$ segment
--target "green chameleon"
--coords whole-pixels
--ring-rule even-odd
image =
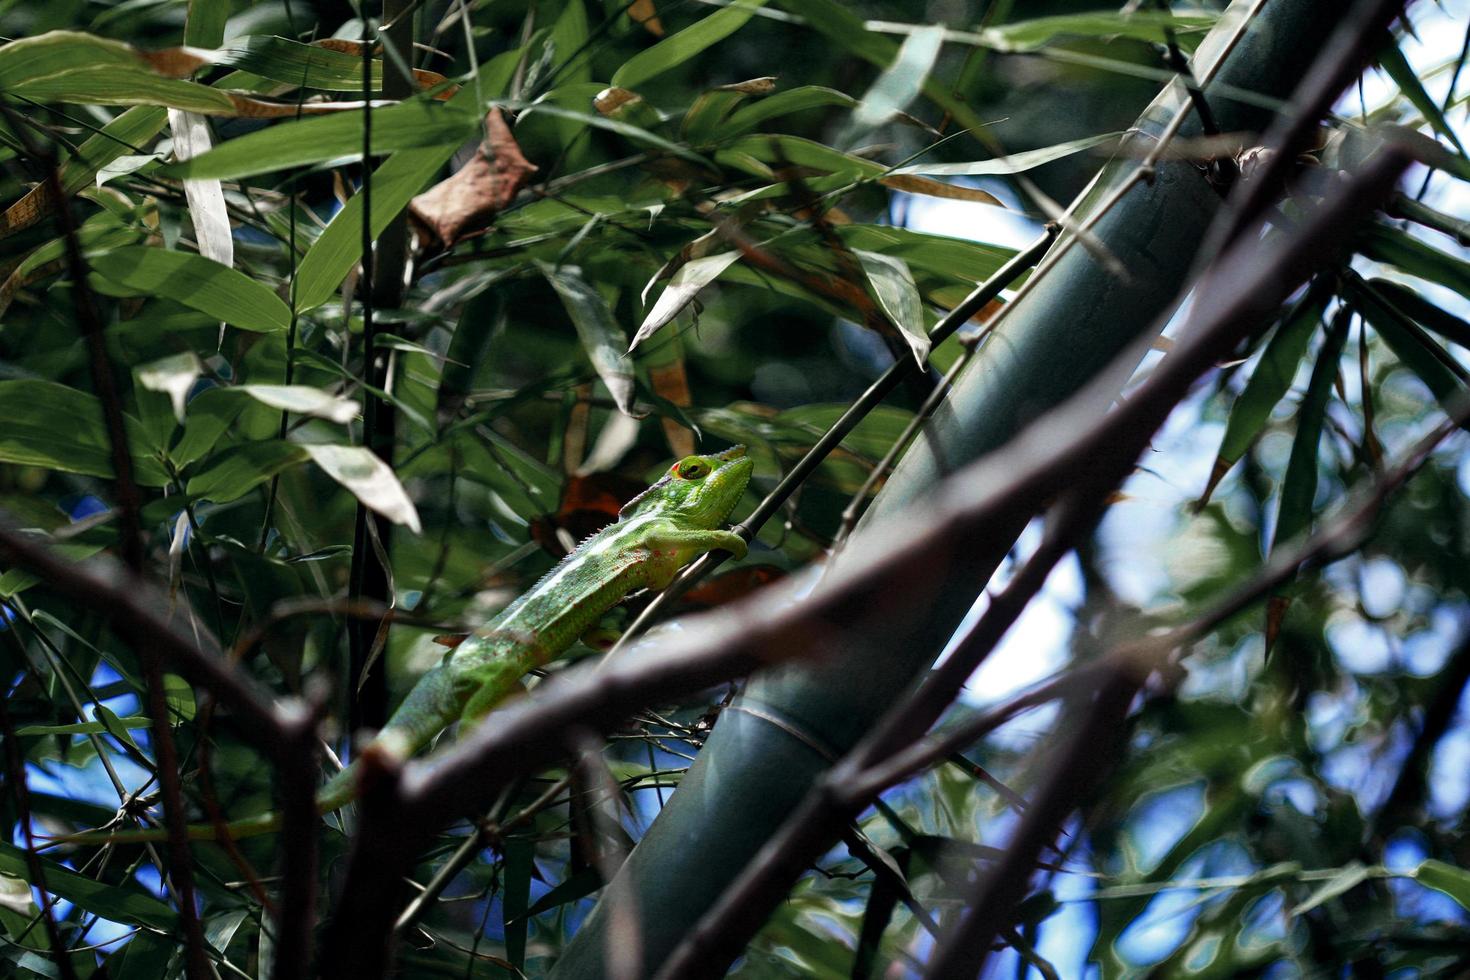
[[[683,566],[708,551],[723,550],[744,558],[748,545],[738,534],[721,529],[749,483],[753,464],[741,445],[718,454],[688,456],[677,463],[658,481],[623,507],[616,521],[590,537],[482,629],[471,635],[421,678],[366,749],[406,760],[456,721],[473,726],[516,689],[523,675],[556,659],[626,595],[639,588],[663,589]],[[317,795],[318,810],[324,814],[347,805],[357,793],[357,764],[352,764],[324,785]],[[166,830],[158,829],[80,834],[65,839],[72,842],[135,842],[166,839]],[[232,838],[255,836],[280,829],[280,814],[268,813],[232,822],[225,827]],[[187,829],[190,840],[213,840],[220,836],[217,826],[194,824]]]

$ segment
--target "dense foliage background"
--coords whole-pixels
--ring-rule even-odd
[[[270,836],[223,844],[47,843],[81,828],[157,827],[173,793],[192,822],[219,822],[276,808],[316,746],[328,771],[458,636],[482,624],[682,454],[745,443],[758,463],[742,520],[885,368],[914,356],[928,359],[803,479],[750,549],[659,612],[663,619],[723,604],[825,564],[933,404],[935,385],[973,350],[998,302],[929,350],[928,332],[964,297],[1043,233],[1103,163],[1137,151],[1119,138],[1217,23],[1223,3],[931,2],[584,0],[400,3],[0,0],[0,501],[6,529],[77,564],[118,558],[152,582],[86,594],[8,555],[0,581],[0,666],[6,678],[0,972],[24,977],[305,976],[311,960],[286,934],[333,918],[356,817],[326,818],[308,888],[292,841]],[[1260,594],[1152,675],[1127,718],[1124,751],[1071,808],[1001,932],[994,975],[1451,975],[1466,968],[1470,743],[1469,464],[1445,410],[1464,418],[1467,265],[1461,94],[1470,9],[1449,1],[1412,4],[1324,126],[1274,219],[1289,232],[1353,175],[1395,123],[1438,139],[1443,156],[1409,169],[1394,198],[1174,411],[1131,477],[946,715],[942,729],[969,723],[1026,686],[1095,663],[1117,645],[1194,621],[1358,495],[1385,488],[1372,533],[1336,561]],[[410,874],[423,895],[395,930],[401,976],[543,976],[671,793],[738,684],[647,705],[601,741],[569,728],[548,743],[558,763],[517,774],[482,812],[446,814]],[[740,977],[917,976],[1020,825],[1078,701],[1026,712],[881,795],[780,902],[732,969]],[[315,704],[324,723],[276,754],[230,693],[197,683],[171,652],[190,638],[294,707]],[[1259,135],[1229,134],[1179,150],[1225,183]],[[119,610],[131,594],[187,639],[154,643]],[[569,660],[592,656],[649,605],[638,595]],[[357,43],[387,19],[416,46],[383,56]],[[1384,481],[1436,425],[1440,438],[1401,488]],[[995,579],[998,589],[1039,545],[1039,520]],[[1132,383],[1168,362],[1171,328]],[[378,259],[363,276],[364,211]]]

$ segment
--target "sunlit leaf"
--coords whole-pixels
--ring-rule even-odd
[[[670,321],[693,300],[697,293],[714,280],[740,257],[740,253],[733,250],[691,260],[677,270],[640,326],[628,349],[630,353]]]
[[[539,267],[560,298],[597,373],[607,387],[620,411],[629,416],[638,417],[634,410],[634,390],[632,366],[625,353],[627,349],[626,336],[615,321],[608,303],[575,266],[555,267],[542,263]]]
[[[366,447],[313,444],[302,447],[312,460],[330,476],[349,490],[366,506],[416,534],[422,529],[416,508],[390,466]]]
[[[1005,175],[1023,172],[1101,146],[1116,142],[1123,134],[1115,132],[1070,141],[1046,147],[1009,154],[1003,157],[966,163],[923,163],[907,165],[894,170],[895,175],[920,174],[932,176],[964,176]]]
[[[921,91],[937,59],[945,39],[945,28],[940,24],[916,29],[904,40],[894,60],[879,76],[865,94],[853,113],[850,130],[855,137],[887,122],[910,105]]]
[[[306,385],[275,385],[254,384],[240,386],[237,390],[268,406],[297,414],[312,416],[343,424],[353,421],[360,412],[360,405],[355,401],[338,397],[322,389]]]
[[[865,250],[853,250],[856,255],[880,305],[892,323],[900,330],[918,365],[922,370],[928,358],[930,342],[925,329],[922,302],[911,272],[903,259]]]
[[[167,394],[178,422],[183,423],[186,399],[203,367],[197,356],[190,351],[141,366],[135,371],[139,384],[147,389]]]

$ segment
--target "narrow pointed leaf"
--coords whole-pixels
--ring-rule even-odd
[[[297,271],[295,299],[298,310],[305,311],[313,309],[330,299],[361,256],[363,205],[361,194],[351,197],[305,254]],[[371,236],[376,238],[452,156],[458,147],[440,144],[424,148],[397,150],[371,174],[373,211],[369,221]],[[460,111],[479,110],[477,91],[489,97],[501,94],[520,60],[519,49],[501,54],[482,67],[478,83],[470,79],[445,107]]]
[[[920,369],[924,368],[930,349],[930,342],[925,330],[922,301],[910,270],[902,259],[867,250],[854,250],[879,304],[893,324],[900,330]]]
[[[932,25],[916,29],[904,40],[894,60],[880,75],[866,93],[854,112],[851,122],[851,134],[856,137],[884,124],[909,106],[922,90],[943,46],[946,30],[943,25]]]
[[[921,163],[900,167],[893,172],[897,175],[918,174],[933,176],[962,176],[1007,175],[1023,172],[1097,147],[1116,142],[1123,135],[1117,131],[1008,155],[1004,157],[965,163]]]
[[[1369,280],[1369,285],[1389,304],[1427,329],[1466,350],[1470,350],[1470,324],[1442,307],[1425,299],[1413,290],[1402,284],[1382,279]]]
[[[1400,229],[1376,223],[1365,230],[1361,242],[1363,254],[1377,261],[1392,265],[1412,275],[1446,286],[1470,299],[1470,263],[1435,248],[1411,236]]]
[[[1350,295],[1354,308],[1364,316],[1402,364],[1419,377],[1441,405],[1451,407],[1458,396],[1464,390],[1467,378],[1465,369],[1408,317],[1369,287],[1354,285]]]
[[[1320,347],[1307,390],[1297,411],[1297,429],[1281,490],[1279,510],[1272,545],[1273,552],[1310,529],[1317,486],[1320,443],[1327,410],[1339,369],[1339,360],[1347,338],[1348,319],[1340,314]]]
[[[1157,43],[1165,41],[1164,28],[1171,26],[1187,51],[1217,19],[1214,14],[1176,14],[1147,10],[1137,10],[1129,13],[1104,11],[1041,17],[988,28],[981,32],[982,44],[996,51],[1019,53],[1035,51],[1059,40],[1070,38],[1129,38]]]
[[[1296,917],[1304,914],[1348,892],[1373,876],[1373,870],[1360,862],[1354,861],[1343,868],[1341,872],[1318,887],[1302,902],[1290,910],[1289,916]]]
[[[1390,41],[1378,56],[1379,64],[1399,88],[1403,94],[1438,134],[1449,141],[1464,157],[1465,149],[1453,127],[1449,124],[1439,106],[1426,91],[1417,74],[1396,44]]]
[[[598,375],[607,387],[620,411],[631,417],[640,417],[634,410],[634,389],[632,365],[624,353],[627,348],[626,337],[616,322],[606,300],[583,276],[576,266],[555,267],[544,263],[537,264],[560,298]]]
[[[1324,312],[1326,300],[1324,296],[1309,296],[1277,327],[1243,390],[1232,406],[1215,465],[1200,502],[1201,506],[1208,501],[1217,483],[1245,453],[1260,435],[1276,406],[1288,391]]]
[[[361,446],[308,445],[303,447],[313,461],[334,479],[353,493],[364,505],[417,534],[422,529],[415,506],[390,466],[370,450]]]
[[[1414,871],[1412,877],[1419,883],[1449,896],[1464,909],[1470,912],[1470,872],[1456,866],[1440,860],[1431,859],[1421,862]]]
[[[630,353],[670,321],[693,300],[699,291],[712,282],[741,257],[740,253],[734,250],[689,261],[679,268],[637,331],[628,349]]]
[[[290,309],[270,288],[238,271],[196,254],[137,245],[91,254],[87,259],[95,273],[137,295],[156,296],[173,300],[244,330],[266,333],[280,332],[288,329],[291,319]]]
[[[725,139],[748,133],[764,121],[808,109],[835,106],[853,108],[858,104],[855,98],[837,90],[821,86],[801,86],[777,93],[734,111],[720,128],[718,135]]]
[[[361,159],[363,121],[361,112],[351,111],[279,123],[228,141],[206,153],[162,169],[160,175],[173,178],[232,180],[333,159]],[[453,152],[478,130],[479,116],[461,105],[415,100],[374,110],[372,126],[373,152],[384,154],[404,149],[447,146]]]
[[[636,88],[643,83],[685,62],[742,27],[767,0],[736,0],[732,4],[698,21],[689,27],[666,38],[628,59],[614,74],[611,80],[613,85],[629,88]]]

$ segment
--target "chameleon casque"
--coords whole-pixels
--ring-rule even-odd
[[[439,665],[424,674],[364,751],[384,752],[397,759],[408,759],[452,724],[474,725],[516,689],[523,675],[556,659],[626,595],[640,588],[663,589],[683,566],[708,551],[725,550],[740,558],[746,554],[746,542],[737,534],[721,528],[744,493],[754,466],[741,445],[715,455],[692,455],[679,461],[659,480],[622,508],[616,521],[590,537],[486,625],[450,651]],[[345,768],[322,787],[317,796],[318,810],[324,814],[347,805],[357,793],[357,764]],[[228,823],[226,830],[232,838],[250,837],[280,829],[280,815],[268,813]],[[150,829],[71,836],[72,841],[130,842],[166,839],[166,831]],[[212,840],[222,836],[216,826],[193,825],[187,829],[190,840]]]

